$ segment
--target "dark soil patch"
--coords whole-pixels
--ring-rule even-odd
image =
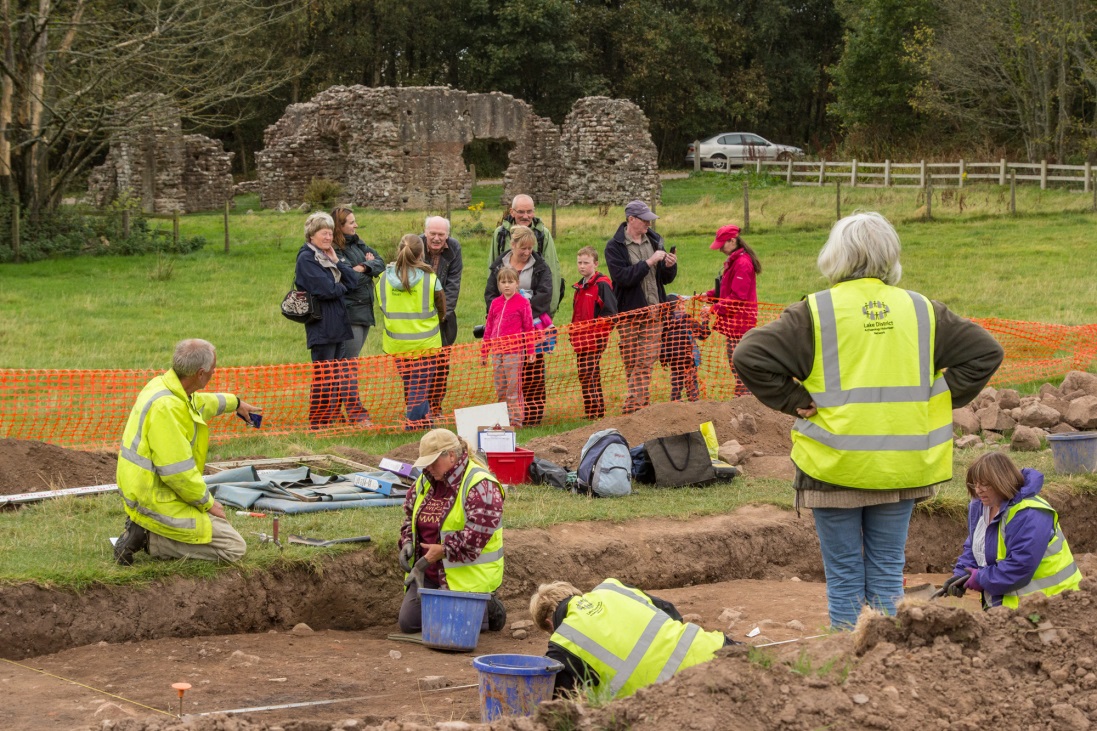
[[[0,494],[7,495],[113,483],[115,479],[117,462],[115,453],[77,451],[38,441],[3,438],[0,442]]]

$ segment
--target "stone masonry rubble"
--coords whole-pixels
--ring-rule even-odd
[[[124,195],[136,198],[144,211],[154,213],[185,212],[219,208],[232,199],[231,163],[234,153],[226,152],[220,142],[201,135],[183,135],[180,113],[165,95],[140,95],[129,96],[122,106],[128,110],[122,114],[128,118],[138,105],[143,108],[132,121],[116,132],[104,164],[92,170],[89,179],[89,194],[95,205],[105,205]]]

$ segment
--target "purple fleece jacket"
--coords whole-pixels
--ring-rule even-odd
[[[983,587],[985,597],[991,606],[1000,605],[1004,594],[1027,584],[1032,578],[1041,561],[1054,532],[1054,519],[1052,513],[1042,509],[1026,508],[1019,511],[1011,521],[1005,538],[1006,556],[1001,561],[997,561],[998,534],[1002,519],[1011,507],[1022,500],[1037,495],[1043,487],[1043,474],[1033,469],[1026,468],[1021,471],[1025,482],[1014,498],[1001,506],[999,513],[988,525],[986,533],[986,567],[979,568],[972,549],[973,535],[984,505],[977,498],[969,504],[969,530],[963,549],[954,569],[954,575],[964,575],[967,568],[978,569],[978,583]]]

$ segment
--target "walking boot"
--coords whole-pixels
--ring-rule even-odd
[[[114,546],[114,558],[117,564],[130,567],[134,561],[134,553],[143,550],[148,552],[149,538],[149,531],[127,518],[124,530],[117,540]]]

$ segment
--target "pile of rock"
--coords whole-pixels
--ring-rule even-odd
[[[957,434],[955,445],[959,448],[971,448],[1004,441],[1006,432],[1011,432],[1010,448],[1015,451],[1038,451],[1041,447],[1041,440],[1049,434],[1058,434],[1086,430],[1097,430],[1097,375],[1079,371],[1069,372],[1060,387],[1046,383],[1040,387],[1038,394],[1022,396],[1014,389],[985,388],[971,404],[953,411],[953,426]]]

